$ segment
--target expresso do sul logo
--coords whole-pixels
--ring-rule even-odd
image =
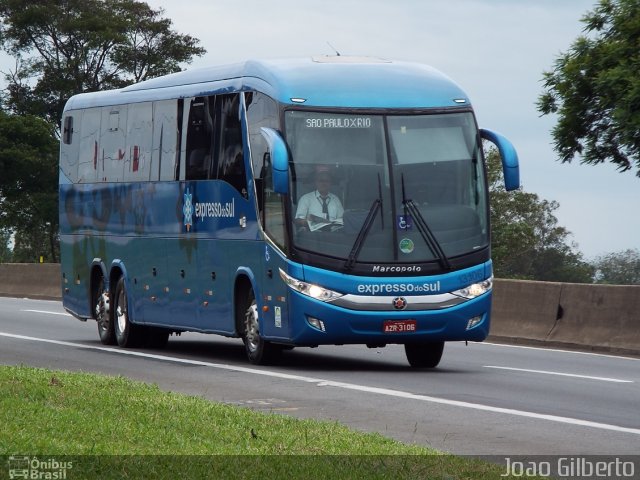
[[[188,233],[190,231],[193,223],[193,215],[194,211],[193,202],[193,196],[188,187],[184,193],[183,202],[183,215],[184,225]]]

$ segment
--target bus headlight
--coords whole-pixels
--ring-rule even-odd
[[[296,291],[312,298],[325,302],[332,301],[344,295],[317,285],[305,282],[294,278],[285,273],[282,269],[279,269],[280,276],[289,287]]]
[[[466,298],[471,299],[475,298],[488,292],[492,289],[493,277],[491,277],[481,282],[475,283],[464,288],[451,292],[454,295]]]

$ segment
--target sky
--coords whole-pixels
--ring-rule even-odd
[[[269,0],[146,0],[154,9],[163,8],[176,31],[197,37],[208,52],[185,67],[190,68],[243,61],[248,59],[309,56],[322,54],[363,55],[423,63],[439,69],[459,84],[471,99],[480,127],[497,131],[510,138],[519,153],[522,185],[525,191],[538,194],[542,199],[558,201],[560,206],[555,214],[560,224],[573,234],[569,238],[588,259],[611,252],[640,247],[640,215],[635,210],[640,204],[640,180],[631,170],[621,174],[610,164],[594,166],[582,165],[577,160],[569,164],[560,163],[552,147],[551,130],[556,119],[537,113],[536,102],[542,91],[542,76],[582,32],[581,17],[595,6],[595,0]]]
[[[593,166],[559,162],[552,146],[551,131],[556,119],[537,113],[536,102],[542,91],[542,74],[553,67],[553,62],[582,32],[581,17],[595,6],[595,0],[269,0],[146,0],[154,8],[163,8],[178,32],[199,38],[207,53],[187,68],[241,61],[253,58],[281,58],[335,53],[373,56],[428,64],[440,70],[457,82],[470,97],[480,126],[500,132],[511,140],[519,153],[522,185],[525,191],[538,194],[542,199],[558,201],[560,206],[555,214],[560,224],[572,233],[569,238],[588,259],[611,252],[640,247],[640,180],[631,170],[621,174],[610,164]]]

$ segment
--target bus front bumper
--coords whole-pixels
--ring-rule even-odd
[[[384,310],[357,310],[315,300],[296,292],[290,292],[288,297],[292,344],[299,346],[329,344],[391,344],[420,343],[442,341],[482,341],[488,336],[490,324],[491,292],[453,305],[443,304],[431,309],[395,310],[388,308]],[[412,296],[402,298],[411,304]],[[396,299],[389,300],[389,304]]]

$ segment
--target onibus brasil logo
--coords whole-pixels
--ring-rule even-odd
[[[52,458],[42,459],[35,457],[13,455],[9,457],[7,461],[10,479],[49,479],[62,480],[67,479],[67,471],[73,468],[73,461],[60,461]]]

